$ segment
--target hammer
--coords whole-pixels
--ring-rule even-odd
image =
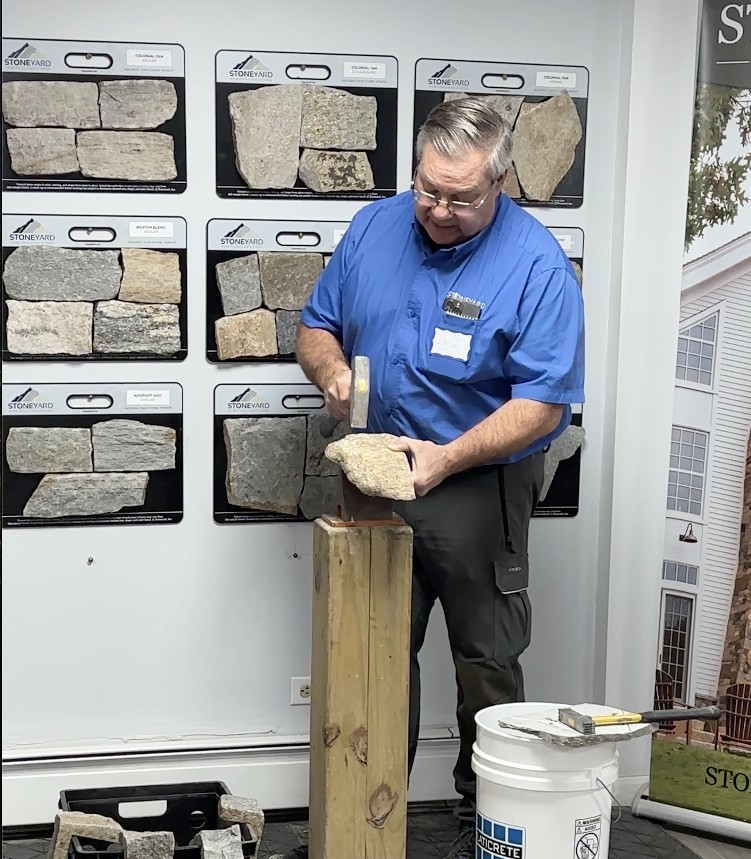
[[[563,708],[559,710],[559,721],[579,733],[585,735],[594,735],[597,727],[649,723],[657,723],[667,721],[686,721],[697,719],[716,720],[720,718],[721,712],[719,707],[714,706],[704,708],[659,710],[640,713],[624,713],[608,715],[592,716],[582,714],[571,708]]]
[[[352,378],[350,398],[350,416],[349,421],[351,429],[367,429],[368,421],[370,386],[370,362],[367,356],[358,355],[353,357],[352,366]]]

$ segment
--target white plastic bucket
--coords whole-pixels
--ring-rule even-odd
[[[532,735],[499,726],[498,722],[509,716],[517,716],[567,706],[541,703],[518,703],[487,707],[476,715],[477,737],[473,749],[472,766],[477,778],[477,826],[476,859],[607,859],[609,852],[612,799],[609,791],[618,778],[618,752],[615,742],[579,747],[553,746]],[[590,715],[612,713],[612,708],[587,707]]]

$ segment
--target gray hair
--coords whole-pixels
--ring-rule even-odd
[[[477,149],[488,153],[487,170],[491,181],[495,181],[511,167],[513,146],[512,129],[508,122],[481,97],[470,96],[441,102],[432,109],[418,133],[415,146],[417,159],[421,160],[426,142],[430,143],[438,154],[449,157],[465,157]]]

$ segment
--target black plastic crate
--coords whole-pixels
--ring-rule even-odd
[[[175,859],[200,859],[200,846],[187,846],[199,831],[220,828],[218,817],[219,797],[230,793],[223,781],[113,788],[68,790],[60,792],[59,806],[61,810],[103,815],[117,821],[125,830],[143,832],[164,831],[173,833],[175,840]],[[123,854],[122,846],[87,838],[74,837],[71,842],[71,854],[76,859],[112,859]],[[128,803],[159,802],[162,807],[146,816],[130,817],[127,812]],[[257,845],[247,825],[240,824],[243,854],[248,859],[256,856]]]

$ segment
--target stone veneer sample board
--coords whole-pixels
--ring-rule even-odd
[[[337,505],[341,504],[341,484],[338,467],[324,456],[325,446],[350,432],[348,425],[332,418],[323,410],[323,397],[313,384],[269,384],[253,382],[249,384],[223,384],[216,387],[214,393],[214,520],[220,524],[260,521],[312,521],[326,513],[335,514]]]
[[[181,193],[186,189],[185,62],[183,46],[171,44],[48,40],[28,38],[3,38],[2,100],[3,114],[3,191],[76,191],[118,193]]]
[[[571,424],[565,435],[554,442],[546,457],[546,477],[541,498],[533,514],[534,518],[554,518],[573,517],[578,514],[580,501],[581,444],[583,412],[582,405],[572,406],[572,419]],[[579,283],[583,288],[584,244],[584,233],[580,228],[562,227],[549,227],[550,232],[556,237],[568,257]]]
[[[165,524],[183,520],[182,386],[176,383],[138,383],[86,384],[6,384],[2,385],[3,445],[2,478],[2,527],[63,527],[89,525]]]
[[[237,198],[260,197],[349,199],[372,200],[396,194],[398,64],[394,57],[336,55],[220,50],[216,56],[216,187],[219,197]]]
[[[4,361],[39,361],[184,360],[187,354],[187,232],[185,219],[169,217],[2,215],[3,302],[2,307],[2,356]]]
[[[469,95],[483,97],[511,123],[514,133],[514,151],[513,168],[506,180],[505,191],[521,205],[566,208],[579,208],[583,199],[589,72],[585,67],[453,60],[443,59],[418,59],[415,71],[414,135],[436,104]]]
[[[207,224],[207,324],[206,339],[207,361],[219,363],[269,361],[294,362],[295,334],[301,311],[315,283],[349,225],[348,222],[325,222],[213,219]]]

